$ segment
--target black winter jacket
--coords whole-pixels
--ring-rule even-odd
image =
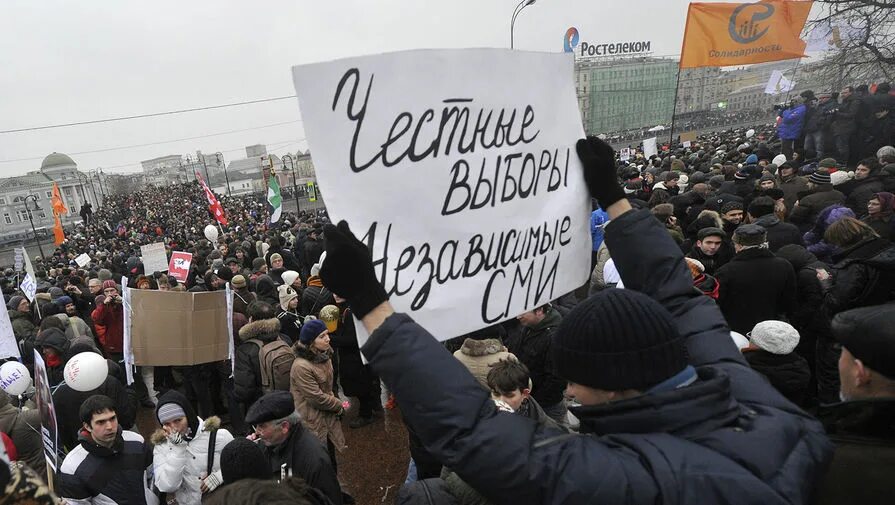
[[[311,432],[300,423],[291,428],[288,438],[281,445],[270,447],[261,445],[269,464],[272,479],[279,480],[284,463],[287,474],[300,477],[310,486],[320,491],[330,499],[334,505],[339,505],[343,504],[341,488],[327,450]]]
[[[256,339],[265,344],[272,341],[280,336],[280,321],[276,319],[266,319],[247,323],[239,331],[239,340],[235,352],[234,375],[234,393],[237,399],[243,403],[247,408],[262,396],[261,371],[259,357],[259,346],[248,340]]]
[[[823,306],[825,311],[830,317],[842,311],[854,308],[884,303],[895,299],[895,246],[882,238],[874,238],[862,242],[844,250],[833,257],[835,263],[832,268],[832,285],[826,283]]]
[[[566,383],[555,374],[551,355],[552,339],[562,319],[559,313],[552,306],[540,323],[534,327],[523,327],[521,332],[516,336],[507,339],[506,346],[529,370],[531,380],[533,385],[531,393],[540,405],[549,408],[562,401]]]
[[[811,371],[806,360],[794,352],[786,355],[774,354],[761,349],[749,350],[742,353],[752,368],[767,378],[771,384],[776,389],[788,399],[797,405],[804,406],[811,375]]]
[[[819,213],[828,206],[835,204],[843,204],[845,201],[845,195],[839,191],[834,189],[830,183],[821,185],[808,195],[798,200],[798,204],[792,210],[789,218],[792,223],[805,227],[810,227],[815,221]]]
[[[732,342],[722,316],[712,300],[693,289],[691,275],[677,247],[662,226],[646,210],[627,212],[606,226],[606,235],[626,288],[645,292],[669,310],[687,347],[690,363],[697,368],[698,380],[690,386],[670,392],[651,394],[598,406],[571,409],[581,421],[583,436],[540,428],[536,422],[521,416],[497,411],[489,395],[463,365],[450,355],[428,332],[403,313],[390,315],[361,349],[395,396],[409,425],[414,426],[426,448],[494,504],[537,503],[541,504],[592,503],[640,504],[728,503],[774,505],[810,503],[814,488],[833,452],[820,423],[793,405],[750,368]]]
[[[800,245],[802,242],[802,235],[798,228],[794,225],[789,223],[783,222],[773,214],[768,214],[757,219],[752,223],[764,227],[767,233],[767,239],[770,251],[775,252],[785,245],[793,244]]]
[[[885,190],[882,179],[878,176],[872,175],[864,179],[848,181],[840,186],[839,190],[846,195],[845,205],[853,211],[856,216],[862,216],[868,213],[867,203],[873,198],[874,194]]]
[[[767,249],[754,248],[741,251],[730,262],[719,269],[715,275],[720,285],[718,304],[731,329],[743,334],[751,331],[756,323],[767,320],[785,320],[787,315],[792,313],[795,307],[796,287],[795,273],[792,266],[785,260],[777,257]]]

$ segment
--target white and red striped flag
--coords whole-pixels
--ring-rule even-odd
[[[228,222],[223,209],[220,203],[202,178],[200,174],[196,173],[196,175],[204,191],[209,204],[209,210],[214,216],[217,222],[225,226],[229,223]]]

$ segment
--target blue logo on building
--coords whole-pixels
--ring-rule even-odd
[[[766,34],[769,28],[761,29],[759,22],[771,17],[775,11],[775,7],[769,3],[749,3],[739,5],[733,12],[729,20],[729,26],[728,30],[731,37],[735,42],[742,44],[748,44],[756,41]],[[748,8],[751,16],[742,13]]]
[[[579,34],[577,28],[571,27],[566,31],[563,43],[564,52],[572,52],[579,42]]]

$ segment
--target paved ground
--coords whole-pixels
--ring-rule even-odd
[[[407,432],[398,410],[385,410],[384,415],[377,415],[375,423],[358,429],[348,428],[348,421],[354,418],[356,407],[352,407],[342,422],[348,448],[338,455],[339,467],[339,477],[345,490],[353,496],[358,504],[371,505],[383,503],[390,504],[394,502],[395,494],[405,480],[409,456]],[[158,428],[153,409],[141,408],[137,422],[140,433],[148,438],[154,430]]]

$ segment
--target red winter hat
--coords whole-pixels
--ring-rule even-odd
[[[115,281],[111,280],[107,280],[102,283],[102,289],[104,290],[111,287],[111,288],[115,288],[117,291],[117,285]]]

